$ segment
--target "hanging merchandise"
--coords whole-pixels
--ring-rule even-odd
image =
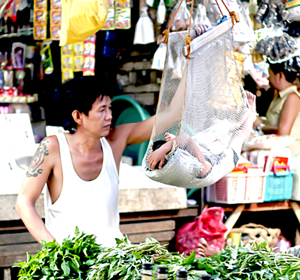
[[[288,15],[288,20],[291,21],[300,21],[300,1],[294,0],[288,0],[286,3],[285,7],[289,14]]]
[[[141,8],[142,13],[136,25],[134,39],[134,43],[132,44],[147,44],[155,42],[154,35],[154,28],[153,23],[149,16],[147,12],[148,8],[147,6]]]
[[[207,13],[207,15],[212,25],[215,26],[220,19],[222,18],[222,14],[221,14],[217,4],[215,0],[209,0],[203,5],[205,5]]]
[[[167,49],[167,45],[165,43],[161,43],[156,51],[154,55],[152,64],[151,69],[155,69],[160,70],[162,71],[164,68],[165,61]]]
[[[18,43],[12,43],[12,54],[13,68],[16,69],[24,69],[25,65],[26,47],[26,45],[21,43],[16,42]]]
[[[50,20],[50,35],[52,40],[59,40],[60,38],[61,20],[61,4],[60,0],[51,0]]]
[[[273,61],[281,62],[287,60],[293,56],[298,47],[294,39],[280,29],[275,29],[269,33],[269,35],[262,39],[258,42],[255,48],[255,52],[266,56]]]
[[[47,35],[47,1],[45,0],[34,0],[34,39],[37,40],[45,40]]]
[[[52,43],[49,41],[45,41],[47,42],[44,42],[43,46],[40,52],[41,58],[41,60],[43,64],[44,73],[47,74],[52,74],[53,72],[53,65],[51,51],[50,44]]]
[[[208,27],[209,29],[212,26],[211,23],[208,18],[207,15],[205,6],[201,4],[200,3],[197,7],[194,18],[194,25],[202,24]]]
[[[157,23],[159,24],[163,24],[165,21],[166,13],[166,9],[165,5],[164,0],[160,0],[157,11],[157,16],[156,14],[157,19]]]
[[[83,65],[83,59],[84,43],[82,42],[78,43],[74,43],[73,46],[73,58],[74,68],[74,72],[78,72],[82,71]]]
[[[64,83],[69,80],[74,78],[73,67],[73,47],[70,43],[70,45],[68,45],[61,47],[61,63],[62,79],[62,83]]]
[[[108,11],[108,5],[107,0],[91,0],[87,2],[80,0],[62,0],[62,14],[61,31],[60,46],[62,46],[82,41],[93,35],[105,25],[107,15]],[[127,1],[122,0],[118,0],[119,3],[123,4]]]
[[[178,0],[178,2],[173,9],[169,17],[169,21],[168,26],[169,26],[171,20],[174,18],[172,29],[174,31],[186,30],[188,28],[190,20],[190,12],[187,8],[186,1],[184,0],[183,1],[181,5],[180,6],[181,0]],[[179,9],[176,15],[176,17],[175,14],[178,8],[179,6]]]
[[[256,40],[256,36],[255,36],[252,23],[248,12],[246,12],[240,0],[228,0],[230,10],[235,11],[239,16],[239,21],[233,28],[234,41],[240,43],[244,44],[246,42],[251,42]]]
[[[106,21],[104,25],[101,29],[104,30],[111,30],[115,29],[115,1],[113,0],[109,0],[108,3],[108,11]]]
[[[115,5],[115,28],[118,29],[129,29],[131,26],[131,13],[130,0],[126,0],[124,4],[121,4],[116,2]]]
[[[283,0],[262,0],[262,1],[259,6],[258,10],[254,18],[254,19],[257,23],[261,23],[265,25],[266,27],[270,27],[273,25],[283,24],[283,21],[287,20],[290,12],[285,9],[285,4]]]
[[[116,35],[114,31],[106,31],[106,33],[104,42],[103,51],[102,52],[103,56],[110,58],[114,58],[117,56],[116,51]]]
[[[96,35],[94,35],[85,40],[84,43],[83,62],[83,76],[94,76],[95,74],[95,49],[96,39]]]

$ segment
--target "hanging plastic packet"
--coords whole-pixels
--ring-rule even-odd
[[[104,25],[101,29],[102,30],[111,30],[115,29],[115,1],[113,0],[109,0],[108,3],[108,12],[105,24]]]
[[[103,56],[110,58],[116,58],[117,55],[116,50],[116,35],[114,31],[106,31],[106,33],[104,42],[103,51],[102,52]]]
[[[37,40],[45,40],[47,35],[47,1],[45,0],[34,0],[34,39]]]
[[[115,6],[115,28],[118,29],[127,29],[131,28],[131,13],[130,0],[126,0],[124,4],[116,3]]]
[[[58,40],[60,39],[61,21],[61,1],[59,0],[51,0],[50,20],[50,35],[52,40]]]
[[[289,15],[289,11],[287,10],[286,9],[285,2],[282,0],[262,0],[262,1],[259,6],[258,10],[254,18],[256,22],[264,24],[266,27],[270,27],[273,25],[283,25],[283,22],[287,20]]]
[[[92,0],[88,1],[76,0],[62,0],[62,16],[61,31],[60,46],[62,46],[82,41],[94,34],[104,26],[106,19],[108,11],[108,5],[106,0]],[[116,1],[123,4],[127,1],[121,0]]]
[[[156,14],[157,19],[157,23],[161,25],[162,24],[165,22],[166,13],[166,9],[165,5],[164,0],[160,0],[157,10],[157,16]]]
[[[82,41],[81,43],[77,43],[73,44],[73,54],[74,72],[78,72],[82,71],[83,67],[83,58],[84,44]]]
[[[167,47],[165,43],[161,43],[156,51],[154,55],[152,64],[151,69],[163,70],[164,69],[165,61],[166,57]]]
[[[83,70],[83,76],[94,76],[95,74],[95,51],[96,35],[94,35],[85,40],[84,43],[83,63],[83,67],[82,72]]]
[[[298,47],[294,39],[280,29],[277,29],[272,31],[269,35],[258,42],[255,48],[256,53],[259,53],[266,56],[273,61],[280,61],[288,59],[290,55],[294,54]]]
[[[183,1],[176,15],[176,17],[175,14],[180,4],[181,0],[178,0],[178,2],[173,9],[169,17],[169,22],[175,17],[172,28],[173,32],[174,31],[186,30],[188,28],[190,20],[190,12],[187,7],[186,2],[185,0],[183,0]]]
[[[69,45],[68,45],[61,47],[61,67],[62,79],[62,83],[64,83],[69,80],[74,78],[73,57],[73,45],[71,44]]]
[[[154,33],[154,28],[152,20],[150,18],[147,13],[148,7],[147,8],[146,6],[141,8],[142,13],[136,25],[134,39],[134,43],[132,44],[147,44],[155,42]]]
[[[206,8],[207,16],[213,26],[215,26],[218,21],[222,18],[222,16],[218,8],[217,4],[215,0],[209,0],[204,2],[205,8]]]
[[[205,6],[201,4],[200,3],[197,7],[196,12],[194,14],[194,25],[202,24],[207,26],[209,29],[212,26],[211,23],[208,18],[207,15]]]
[[[51,42],[44,42],[43,46],[40,52],[41,58],[43,65],[44,73],[48,75],[53,73],[53,66],[51,50],[50,46]]]

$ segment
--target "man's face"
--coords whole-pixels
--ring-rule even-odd
[[[83,124],[84,128],[88,130],[91,134],[98,138],[104,137],[108,135],[110,131],[111,122],[112,118],[111,105],[111,101],[110,97],[106,96],[104,96],[102,100],[99,96],[93,104],[91,109],[88,113],[88,116],[83,115]]]

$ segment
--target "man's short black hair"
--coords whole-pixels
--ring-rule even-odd
[[[284,74],[285,78],[288,82],[293,83],[295,80],[297,76],[297,71],[293,71],[289,69],[286,69],[286,67],[285,62],[279,63],[271,63],[269,62],[270,69],[272,70],[275,75],[278,73],[282,72]]]
[[[65,130],[68,130],[71,134],[75,133],[77,128],[77,124],[74,120],[72,116],[72,111],[76,110],[87,115],[91,109],[93,104],[96,100],[99,97],[103,98],[105,96],[111,96],[105,84],[101,83],[100,79],[94,76],[84,76],[79,79],[74,79],[67,82],[61,87],[60,93],[61,97],[62,113],[63,122],[62,124]]]

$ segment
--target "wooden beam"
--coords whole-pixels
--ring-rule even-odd
[[[191,208],[176,210],[153,211],[149,212],[126,213],[120,213],[120,221],[121,223],[125,222],[153,220],[163,220],[175,218],[190,217],[194,217],[198,216],[198,209],[196,206],[195,208]]]
[[[175,221],[173,220],[166,220],[168,221],[151,222],[137,223],[120,225],[120,229],[123,234],[129,234],[151,232],[159,232],[163,231],[174,230],[175,228]]]
[[[7,245],[17,244],[30,243],[37,243],[37,242],[28,231],[24,233],[18,233],[8,234],[4,234],[0,236],[0,246]]]
[[[300,224],[300,207],[298,203],[296,202],[290,202],[290,204]]]
[[[24,244],[16,245],[0,246],[0,256],[3,257],[17,255],[26,255],[26,252],[28,252],[32,254],[36,254],[37,252],[37,250],[41,250],[41,245],[38,243],[33,243],[31,244]]]
[[[227,230],[224,236],[225,240],[238,219],[245,208],[245,206],[244,204],[240,204],[235,210],[229,217],[225,223]]]
[[[129,240],[133,243],[135,244],[139,243],[144,242],[147,237],[151,237],[159,241],[170,241],[175,235],[175,231],[167,231],[163,232],[148,233],[138,234],[134,234],[128,235]]]

